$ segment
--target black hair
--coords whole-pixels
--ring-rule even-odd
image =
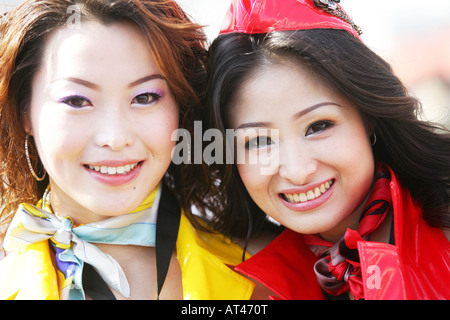
[[[450,152],[449,130],[439,125],[419,120],[418,115],[421,110],[420,102],[408,93],[407,89],[393,72],[389,64],[372,51],[359,40],[346,31],[340,30],[317,29],[311,30],[284,31],[252,35],[235,33],[219,36],[212,44],[209,50],[209,60],[207,74],[208,89],[204,98],[208,111],[204,118],[210,127],[218,128],[224,133],[229,126],[227,122],[227,113],[235,95],[248,76],[258,68],[274,59],[286,58],[304,65],[323,81],[326,85],[342,95],[359,109],[366,126],[376,133],[377,142],[373,148],[374,157],[388,164],[398,176],[403,185],[409,189],[413,197],[422,203],[424,210],[424,218],[430,225],[438,227],[450,227],[449,198]],[[215,228],[224,233],[240,237],[248,237],[250,233],[256,232],[265,223],[265,215],[252,200],[245,188],[233,163],[209,168],[219,181],[217,189],[211,191],[212,195],[221,203],[221,208],[216,209],[213,221]]]

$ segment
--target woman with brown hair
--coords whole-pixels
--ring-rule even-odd
[[[245,239],[245,247],[254,255],[234,268],[271,289],[276,297],[286,299],[354,298],[359,299],[450,299],[449,189],[450,167],[450,142],[448,130],[437,125],[417,120],[420,103],[410,95],[387,63],[365,46],[361,40],[359,28],[335,1],[309,0],[234,0],[220,34],[211,45],[209,54],[207,103],[209,127],[218,128],[225,134],[226,130],[234,129],[234,152],[245,156],[234,158],[236,163],[210,167],[220,182],[219,190],[215,195],[225,210],[215,210],[215,228],[237,239]],[[264,233],[268,228],[267,215],[286,229],[272,241]]]
[[[196,221],[189,212],[193,203],[202,208],[202,194],[200,186],[210,181],[201,166],[175,165],[171,162],[175,143],[173,136],[180,127],[190,131],[201,107],[198,94],[204,80],[204,37],[199,26],[191,23],[175,2],[158,0],[40,0],[27,1],[6,15],[1,24],[0,65],[0,135],[2,212],[1,216],[1,245],[8,254],[0,262],[0,298],[5,299],[131,299],[227,298],[236,292],[228,278],[215,275],[208,277],[209,264],[217,258],[203,245],[190,221]]]

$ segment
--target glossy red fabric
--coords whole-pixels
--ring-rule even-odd
[[[394,211],[394,225],[395,245],[368,241],[358,241],[358,248],[361,266],[361,272],[364,291],[364,300],[388,300],[392,299],[423,300],[450,299],[450,244],[440,228],[431,227],[423,220],[421,206],[411,196],[409,191],[401,186],[391,169],[392,177],[390,187]],[[278,295],[274,299],[324,299],[313,271],[314,264],[317,259],[306,244],[303,236],[290,230],[286,230],[270,244],[251,258],[237,266],[236,270],[249,276],[265,285]]]
[[[326,12],[314,4],[312,0],[232,0],[232,3],[227,13],[220,32],[220,35],[235,32],[239,32],[248,34],[265,33],[276,31],[313,29],[342,29],[348,31],[356,37],[361,40],[359,35],[356,31],[350,24],[343,20]]]
[[[315,255],[309,248],[304,241],[302,235],[298,234],[288,228],[261,251],[249,259],[235,267],[236,270],[254,279],[263,284],[278,295],[272,299],[295,300],[313,300],[324,299],[324,296],[317,282],[314,270],[314,264],[317,259]]]
[[[362,214],[360,218],[360,222],[357,230],[347,229],[342,238],[336,242],[330,242],[324,241],[319,235],[303,235],[306,242],[319,259],[314,268],[320,286],[328,293],[335,296],[339,296],[350,291],[355,299],[360,299],[364,298],[364,285],[361,278],[361,270],[359,260],[358,243],[364,239],[369,239],[371,233],[377,229],[382,223],[392,207],[392,197],[390,188],[391,176],[387,166],[383,163],[377,161],[373,185]]]
[[[411,196],[408,190],[401,188],[400,183],[394,175],[391,184],[391,191],[393,199],[394,213],[394,223],[396,246],[392,246],[380,243],[363,241],[358,243],[361,263],[365,265],[366,269],[372,267],[368,272],[363,273],[363,281],[366,285],[365,299],[406,299],[410,300],[425,299],[450,299],[450,244],[441,229],[431,227],[423,220],[421,206]],[[373,280],[379,270],[381,283],[379,290]]]

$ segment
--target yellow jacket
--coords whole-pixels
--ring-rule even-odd
[[[218,299],[228,300],[232,299],[239,300],[245,300],[251,297],[254,287],[254,283],[232,270],[229,266],[234,266],[241,263],[242,249],[222,235],[198,231],[190,223],[186,216],[182,213],[177,242],[177,257],[182,271],[183,299],[213,300]],[[61,278],[59,272],[55,267],[47,240],[29,245],[7,255],[0,263],[0,299],[24,299],[28,300],[47,299],[59,300],[60,296]]]

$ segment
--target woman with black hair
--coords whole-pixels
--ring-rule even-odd
[[[409,94],[388,64],[364,45],[360,37],[361,31],[335,1],[235,0],[231,7],[219,37],[212,43],[209,54],[207,102],[209,127],[218,128],[225,134],[227,129],[234,129],[233,150],[238,156],[233,164],[209,167],[220,183],[213,194],[220,202],[222,210],[216,210],[214,220],[216,229],[237,239],[245,238],[245,248],[255,255],[234,268],[268,287],[280,298],[288,299],[343,298],[368,299],[450,299],[449,188],[450,166],[450,142],[448,130],[437,125],[418,120],[419,102]],[[258,243],[268,226],[266,214],[287,229],[267,244]],[[255,244],[261,248],[252,251]]]

